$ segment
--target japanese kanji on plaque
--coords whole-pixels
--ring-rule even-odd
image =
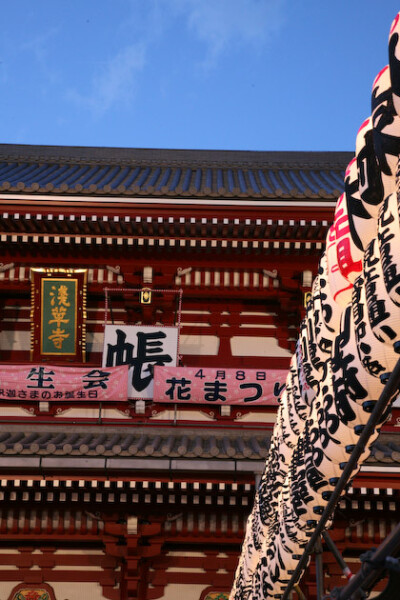
[[[106,325],[104,337],[103,367],[108,367],[122,365],[129,365],[128,388],[128,398],[153,399],[153,383],[154,375],[153,371],[155,365],[165,365],[176,366],[178,351],[178,327],[171,327]]]
[[[174,368],[167,366],[165,367],[155,367],[154,396],[154,402],[221,404],[232,405],[236,404],[245,405],[276,405],[279,397],[285,386],[287,371],[276,369],[237,369],[186,367],[180,367]]]
[[[31,332],[31,359],[39,361],[55,360],[77,361],[81,362],[85,361],[86,331],[86,277],[87,271],[83,269],[31,269],[31,297],[32,301],[31,312],[32,321]]]

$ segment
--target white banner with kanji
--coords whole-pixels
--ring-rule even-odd
[[[155,365],[165,365],[176,366],[178,353],[178,327],[169,327],[118,325],[105,325],[103,360],[103,367],[129,365],[128,388],[128,397],[136,399],[153,399],[153,391],[154,369]]]
[[[284,387],[287,375],[287,370],[273,369],[238,369],[183,367],[156,367],[154,371],[155,376],[154,383],[154,402],[215,404],[238,405],[270,405],[275,406]]]

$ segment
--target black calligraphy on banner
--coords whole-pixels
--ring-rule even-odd
[[[105,340],[103,358],[103,367],[110,367],[122,365],[129,365],[129,381],[128,396],[132,398],[153,398],[153,392],[154,366],[176,365],[178,332],[176,327],[161,328],[146,326],[105,326]]]
[[[166,366],[161,368],[155,367],[156,376],[154,402],[172,402],[177,403],[182,402],[212,404],[225,404],[229,405],[236,404],[248,405],[255,404],[276,405],[278,399],[284,390],[287,372],[283,370],[245,370],[177,367],[173,368]]]
[[[86,367],[70,367],[46,365],[8,365],[0,370],[0,400],[43,401],[93,400],[108,401],[127,401],[128,369],[125,365],[106,369]]]

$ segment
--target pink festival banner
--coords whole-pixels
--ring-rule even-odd
[[[128,386],[128,365],[107,368],[85,367],[74,367],[43,365],[0,365],[0,401],[76,401],[126,401]]]
[[[182,367],[174,367],[154,366],[154,402],[241,405],[265,405],[276,406],[280,395],[284,387],[287,375],[287,370],[261,369],[249,369],[243,370],[237,369]]]

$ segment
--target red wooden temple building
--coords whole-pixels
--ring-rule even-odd
[[[217,404],[214,398],[194,403],[182,392],[179,404],[131,396],[123,398],[104,391],[99,401],[82,393],[49,396],[44,384],[56,366],[68,380],[69,369],[80,368],[101,387],[105,326],[179,327],[179,347],[176,366],[202,373],[201,369],[232,370],[240,381],[251,369],[267,380],[288,368],[303,313],[304,300],[315,274],[336,201],[342,190],[344,170],[351,157],[350,153],[197,151],[0,145],[0,599],[108,600],[223,600],[229,593],[256,484],[263,469],[276,411],[276,401],[260,404]],[[352,569],[357,570],[359,553],[378,545],[393,527],[400,507],[400,412],[395,408],[371,455],[336,512],[331,535]],[[39,302],[42,286],[73,277],[80,271],[85,282],[75,298],[77,317],[73,334],[78,341],[77,351],[51,355],[41,344],[40,319],[51,307]],[[345,584],[332,555],[324,549],[325,589]],[[308,599],[315,598],[315,571],[312,563],[301,586]],[[51,313],[56,324],[63,326],[68,299]],[[30,393],[8,383],[25,373]],[[59,347],[65,329],[57,328]]]

